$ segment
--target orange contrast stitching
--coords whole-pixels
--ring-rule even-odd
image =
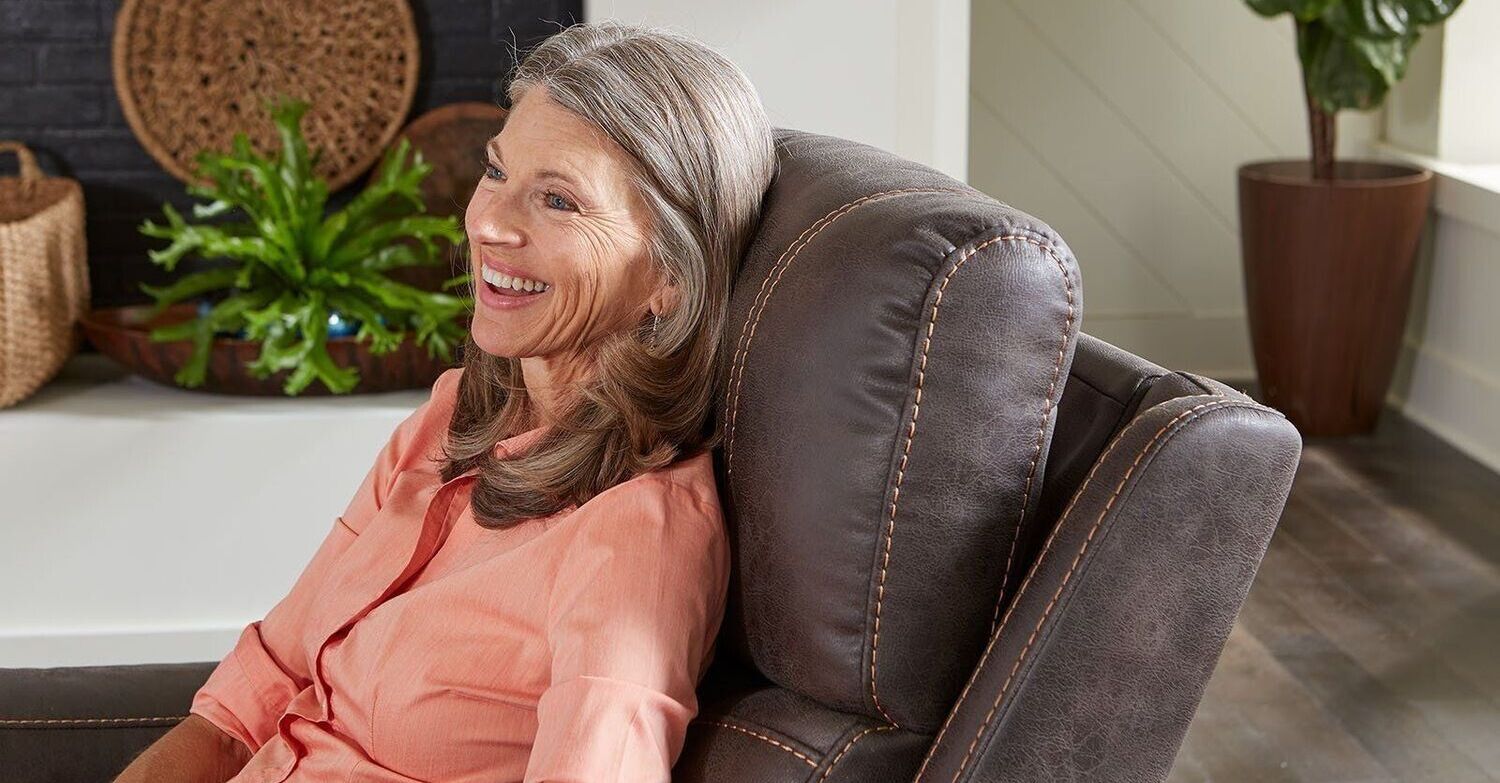
[[[850,211],[871,200],[902,193],[933,193],[948,192],[968,194],[973,191],[953,188],[918,188],[914,187],[889,190],[867,195],[834,209],[803,231],[783,253],[767,272],[740,333],[727,384],[730,388],[726,408],[726,429],[725,462],[726,476],[732,473],[732,450],[740,386],[743,378],[744,365],[755,331],[773,292],[781,277],[803,248],[822,230]]]
[[[1023,241],[1042,249],[1053,259],[1062,275],[1068,298],[1068,315],[1062,327],[1062,341],[1059,347],[1052,380],[1044,404],[1035,449],[1028,474],[1021,513],[1024,518],[1026,506],[1025,497],[1029,495],[1030,487],[1039,459],[1045,427],[1053,409],[1052,399],[1060,373],[1060,369],[1069,340],[1068,333],[1075,316],[1073,285],[1065,265],[1050,246],[1028,236],[1006,234],[989,239],[976,245],[957,260],[939,285],[928,324],[918,367],[918,376],[907,435],[893,489],[887,526],[884,534],[885,544],[877,589],[877,601],[873,624],[870,675],[870,692],[875,706],[890,724],[896,725],[879,701],[876,687],[877,670],[878,638],[884,587],[901,486],[911,447],[914,440],[925,376],[925,368],[943,293],[952,277],[964,263],[988,245],[1002,241]]]
[[[1180,413],[1161,427],[1141,448],[1095,521],[1057,590],[1017,658],[997,697],[971,742],[952,779],[957,781],[994,714],[1039,631],[1076,568],[1105,517],[1140,461],[1162,435],[1179,421],[1204,408],[1229,406],[1250,407],[1225,396],[1216,395],[1192,395],[1208,400]],[[929,750],[914,780],[920,780],[941,742],[945,733],[984,666],[1023,594],[1049,552],[1061,528],[1059,523],[1049,535],[1033,567],[1017,591],[1017,597],[1007,609],[999,628],[991,637],[982,657]],[[1119,434],[1096,461],[1058,519],[1065,520],[1093,480],[1098,470],[1141,419],[1136,419],[1127,425],[1126,431]]]
[[[835,766],[845,754],[859,739],[872,732],[877,731],[890,730],[896,728],[894,725],[884,725],[880,726],[874,726],[867,728],[851,738],[837,754],[833,757],[828,766],[818,778],[819,782],[825,781]]]
[[[134,722],[144,722],[183,721],[189,716],[176,716],[138,717],[110,718],[30,719],[0,719],[0,725],[9,726],[33,726],[63,724],[104,724]]]
[[[811,766],[816,767],[818,762],[793,748],[767,736],[737,725],[717,720],[704,719],[692,721],[698,723],[703,723],[721,726],[741,732],[771,744],[795,756]]]
[[[1054,408],[1053,397],[1060,379],[1060,372],[1068,342],[1068,330],[1073,323],[1075,312],[1072,284],[1063,264],[1051,247],[1025,237],[1017,237],[1034,244],[1048,253],[1062,270],[1067,287],[1069,313],[1063,327],[1063,339],[1059,346],[1053,374],[1046,397],[1034,449],[1022,495],[1022,503],[1003,575],[992,618],[992,630],[999,619],[1000,611],[1018,543],[1022,533],[1026,514],[1029,506],[1030,494],[1042,450],[1045,428]]]

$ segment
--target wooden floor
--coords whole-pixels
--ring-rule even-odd
[[[1177,783],[1259,781],[1500,781],[1500,477],[1389,409],[1371,437],[1304,439],[1304,454],[1285,513],[1169,779]]]

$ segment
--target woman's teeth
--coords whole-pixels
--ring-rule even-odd
[[[482,276],[485,281],[496,287],[526,293],[539,293],[550,289],[550,284],[529,279],[513,277],[496,271],[488,267],[482,266]]]

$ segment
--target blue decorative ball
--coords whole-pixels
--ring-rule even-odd
[[[347,318],[337,311],[331,311],[328,320],[327,337],[339,337],[356,335],[361,325],[361,321],[357,319]]]

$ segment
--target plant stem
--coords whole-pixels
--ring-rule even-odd
[[[1309,94],[1307,102],[1312,152],[1313,176],[1318,179],[1334,179],[1334,152],[1336,140],[1336,116],[1332,113],[1324,111]]]
[[[1305,59],[1299,57],[1302,61],[1302,79],[1307,110],[1311,145],[1313,177],[1317,179],[1331,180],[1335,178],[1334,170],[1336,138],[1337,134],[1336,113],[1323,110],[1308,87]],[[1294,21],[1297,27],[1300,54],[1300,43],[1306,40],[1307,31],[1302,26],[1306,23]]]

